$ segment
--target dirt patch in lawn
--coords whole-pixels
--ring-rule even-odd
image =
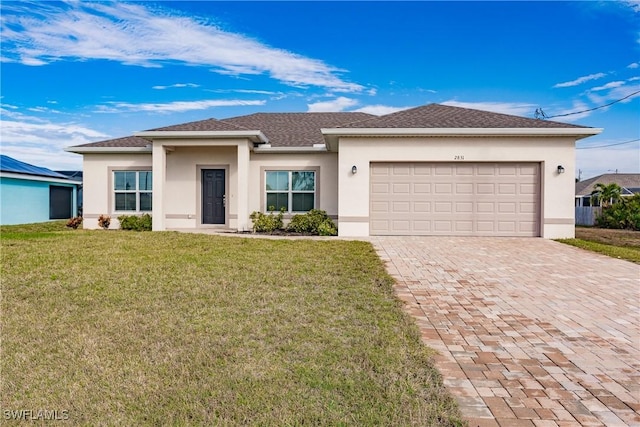
[[[577,239],[579,239],[601,243],[615,246],[640,248],[640,231],[606,229],[591,227],[576,227],[575,234]]]

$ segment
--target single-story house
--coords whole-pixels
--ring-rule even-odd
[[[635,194],[640,194],[640,174],[628,173],[614,173],[610,174],[603,174],[583,181],[575,182],[575,207],[587,207],[592,206],[591,196],[595,190],[595,185],[599,183],[604,185],[617,184],[621,187],[621,196],[626,198]]]
[[[259,113],[220,120],[210,119],[143,131],[127,137],[70,147],[66,150],[83,155],[84,187],[84,227],[97,229],[100,214],[109,214],[115,227],[117,215],[152,213],[154,230],[214,228],[240,230],[251,230],[250,213],[284,208],[287,217],[314,208],[324,210],[337,221],[340,236],[399,235],[454,235],[572,237],[574,233],[574,211],[575,141],[599,133],[601,129],[436,104],[431,104],[381,116],[355,112],[321,113]]]
[[[0,224],[4,225],[32,223],[58,219],[67,219],[78,215],[78,190],[83,182],[73,179],[49,169],[32,165],[5,155],[0,155]]]

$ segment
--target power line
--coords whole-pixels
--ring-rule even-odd
[[[619,143],[616,143],[598,146],[580,147],[576,147],[576,149],[588,149],[601,148],[615,146],[627,144],[638,141],[640,141],[640,138],[636,138],[638,139],[635,139]]]
[[[580,111],[562,114],[547,116],[541,108],[536,109],[535,113],[535,117],[538,118],[547,119],[559,117],[564,117],[583,113],[588,112],[607,107],[631,97],[639,93],[640,93],[640,90],[635,92],[631,93],[624,97],[604,105]]]

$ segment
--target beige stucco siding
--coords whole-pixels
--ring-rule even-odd
[[[103,214],[111,216],[111,228],[118,228],[117,214],[114,213],[112,203],[112,171],[117,169],[126,170],[151,170],[152,159],[150,154],[84,154],[83,159],[83,227],[87,229],[98,229],[98,217]]]
[[[227,200],[226,213],[228,221],[235,223],[237,216],[237,147],[177,147],[167,153],[166,159],[165,208],[165,227],[170,228],[194,228],[199,226],[201,222],[201,212],[200,199],[201,189],[200,185],[202,169],[226,169]]]
[[[262,211],[264,200],[264,169],[294,170],[307,169],[317,171],[316,208],[324,210],[330,215],[335,217],[338,213],[338,188],[337,153],[289,154],[261,154],[251,153],[249,211]]]
[[[369,199],[370,181],[369,168],[371,162],[473,162],[539,162],[541,169],[541,192],[540,209],[541,236],[547,238],[574,237],[573,210],[575,165],[574,152],[575,139],[571,137],[454,137],[361,138],[340,138],[338,167],[339,175],[339,233],[343,236],[365,236],[369,234]],[[557,165],[565,167],[565,173],[557,174]],[[359,169],[355,175],[351,171],[354,164]]]

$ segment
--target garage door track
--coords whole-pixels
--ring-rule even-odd
[[[396,293],[406,304],[406,309],[417,321],[425,343],[440,352],[434,359],[447,387],[459,401],[463,414],[473,426],[640,426],[640,266],[539,238],[424,237],[375,237],[370,239],[396,281]]]

